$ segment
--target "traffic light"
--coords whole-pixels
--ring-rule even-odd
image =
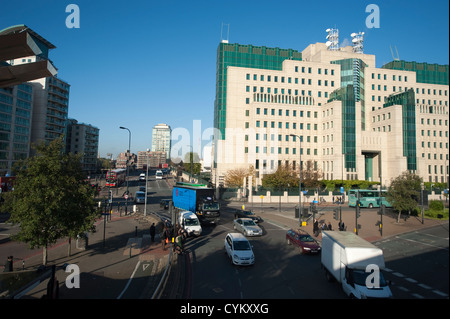
[[[357,200],[356,205],[356,218],[359,218],[360,216],[360,204],[359,200]]]
[[[339,210],[340,209],[336,208],[332,211],[334,211],[333,215],[335,220],[339,220]]]

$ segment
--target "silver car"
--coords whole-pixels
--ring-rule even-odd
[[[235,220],[234,221],[234,229],[239,231],[243,233],[246,236],[261,236],[263,232],[261,228],[250,218],[239,218]]]

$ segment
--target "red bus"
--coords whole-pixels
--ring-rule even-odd
[[[115,187],[120,185],[125,181],[126,173],[126,169],[116,169],[107,172],[106,181],[106,186],[108,186]]]

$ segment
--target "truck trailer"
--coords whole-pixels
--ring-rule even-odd
[[[383,251],[379,248],[355,234],[351,232],[339,231],[322,231],[322,245],[321,262],[322,266],[325,270],[325,275],[329,281],[338,281],[342,286],[343,291],[351,298],[363,299],[370,298],[391,298],[392,294],[388,284],[385,280],[382,271],[385,267]]]
[[[181,210],[194,212],[198,217],[202,224],[217,224],[220,219],[220,205],[214,198],[214,189],[206,187],[207,186],[202,184],[178,183],[173,188],[173,203],[174,207]]]

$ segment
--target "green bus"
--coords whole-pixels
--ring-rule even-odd
[[[386,199],[386,195],[387,191],[384,190],[380,192],[379,190],[359,189],[351,189],[348,193],[349,203],[349,207],[355,207],[358,199],[361,207],[370,208],[374,208],[382,206],[389,207],[393,207]]]

